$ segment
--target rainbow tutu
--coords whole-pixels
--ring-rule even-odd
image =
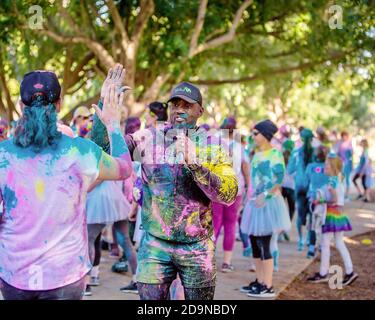
[[[327,206],[327,211],[324,225],[322,227],[322,232],[325,233],[332,232],[351,231],[352,229],[349,219],[347,215],[343,214],[341,206]]]

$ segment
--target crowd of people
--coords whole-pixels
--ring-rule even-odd
[[[353,169],[353,147],[349,132],[342,132],[339,139],[334,131],[328,136],[322,127],[315,131],[301,126],[295,138],[289,125],[279,127],[268,118],[251,126],[249,136],[240,135],[235,117],[227,117],[219,127],[197,123],[204,112],[203,98],[199,88],[187,82],[176,84],[167,102],[153,102],[146,106],[144,126],[137,116],[121,121],[124,96],[130,88],[123,86],[125,71],[119,63],[110,70],[103,84],[98,105],[80,107],[75,110],[70,125],[57,121],[57,115],[61,106],[61,88],[55,73],[45,71],[33,71],[24,76],[20,89],[22,116],[12,130],[6,120],[0,120],[0,200],[3,204],[0,210],[0,288],[4,299],[81,299],[83,295],[93,295],[91,287],[100,285],[99,269],[102,251],[109,250],[109,256],[118,260],[112,266],[112,272],[131,272],[131,283],[118,286],[122,292],[139,294],[142,300],[188,299],[210,300],[214,298],[217,270],[215,253],[218,240],[223,233],[223,261],[220,272],[236,272],[233,254],[236,238],[242,242],[244,257],[249,257],[250,270],[255,272],[255,278],[239,290],[254,298],[274,298],[273,273],[279,270],[279,241],[290,241],[290,230],[295,222],[298,235],[297,251],[307,251],[306,258],[313,258],[321,251],[320,271],[308,278],[309,282],[328,282],[330,243],[333,237],[344,262],[345,269],[344,286],[352,283],[359,276],[354,270],[350,255],[343,239],[344,232],[353,229],[344,210],[352,182],[358,193],[357,200],[370,201],[372,167],[368,153],[369,143],[365,138],[359,143],[362,148],[359,164]]]

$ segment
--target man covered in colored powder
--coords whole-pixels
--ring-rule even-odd
[[[201,91],[190,83],[182,82],[173,89],[169,100],[170,126],[158,126],[139,131],[126,137],[129,149],[133,159],[141,162],[142,166],[143,199],[142,206],[142,226],[145,231],[138,253],[137,285],[142,300],[160,300],[167,299],[170,285],[178,273],[184,287],[185,299],[190,300],[196,299],[203,300],[213,299],[216,281],[215,250],[213,239],[211,201],[230,205],[235,201],[238,190],[238,182],[230,161],[219,142],[207,138],[207,130],[197,127],[196,122],[204,113]]]
[[[124,93],[118,95],[115,84],[108,84],[104,89],[104,98],[102,110],[95,106],[98,115],[106,127],[108,132],[111,154],[107,154],[93,142],[80,138],[72,138],[59,132],[57,128],[57,113],[60,109],[60,100],[61,87],[55,74],[48,71],[34,71],[25,75],[21,84],[22,116],[17,125],[13,138],[0,143],[0,204],[3,200],[4,211],[0,215],[0,291],[6,300],[34,300],[38,299],[59,300],[82,299],[85,283],[85,277],[91,268],[88,250],[87,228],[85,210],[86,199],[88,188],[97,178],[103,180],[123,180],[129,177],[133,169],[128,148],[120,129],[121,107],[123,103]],[[116,69],[120,74],[124,71],[122,67]]]

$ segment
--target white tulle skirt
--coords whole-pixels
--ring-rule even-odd
[[[131,207],[122,191],[122,181],[104,181],[94,188],[88,195],[86,205],[87,223],[92,224],[97,223],[106,224],[128,219]]]
[[[290,230],[291,224],[289,214],[284,199],[280,194],[265,201],[265,205],[260,208],[256,208],[254,199],[247,202],[244,208],[240,226],[241,230],[244,234],[256,236],[263,236]]]

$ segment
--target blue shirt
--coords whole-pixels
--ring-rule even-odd
[[[305,173],[308,185],[308,197],[311,199],[315,199],[315,194],[317,190],[321,188],[328,183],[328,176],[324,173],[324,169],[325,163],[314,162],[309,164],[308,164],[306,168],[306,173]]]

